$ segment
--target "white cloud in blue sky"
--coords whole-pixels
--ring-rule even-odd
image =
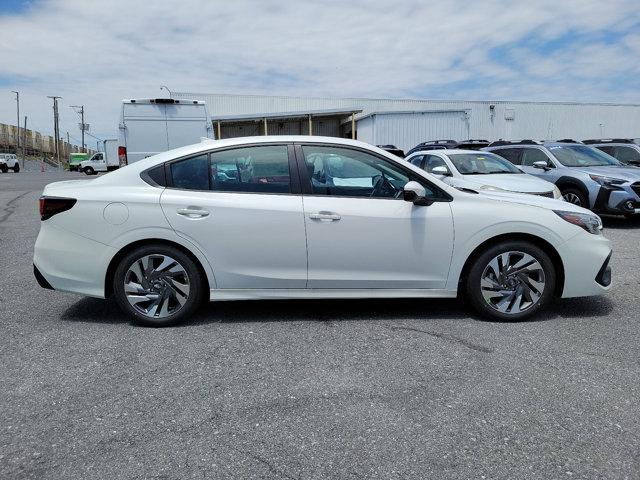
[[[78,138],[77,117],[67,105],[85,103],[92,130],[100,135],[115,134],[121,98],[160,96],[161,83],[179,91],[300,95],[414,97],[428,98],[597,101],[640,103],[640,11],[636,0],[488,1],[332,1],[316,2],[185,0],[179,2],[55,0],[4,0],[0,5],[0,92],[0,122],[15,122],[15,104],[10,90],[21,90],[22,108],[33,128],[51,131],[51,107],[46,95],[62,95],[61,129]]]

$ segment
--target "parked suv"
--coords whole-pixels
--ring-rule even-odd
[[[483,140],[470,139],[461,141],[449,140],[434,140],[420,143],[406,153],[407,156],[415,152],[420,151],[432,150],[451,149],[479,150],[486,147],[491,143],[487,140]]]
[[[16,154],[0,153],[0,171],[3,173],[7,173],[9,169],[12,169],[15,173],[19,172],[20,168],[18,160]]]
[[[539,143],[532,140],[525,140],[518,142],[496,141],[484,150],[498,154],[528,173],[553,183],[559,188],[565,200],[576,205],[585,207],[600,213],[632,215],[640,212],[640,169],[624,165],[609,155],[593,147],[573,141]]]
[[[640,166],[640,145],[636,144],[633,139],[589,139],[582,142],[595,147],[612,156],[622,163],[629,165]]]

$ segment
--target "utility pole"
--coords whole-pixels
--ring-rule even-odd
[[[54,122],[54,136],[56,159],[60,165],[60,158],[59,137],[59,124],[58,103],[58,99],[63,98],[59,96],[47,96],[53,100]]]
[[[26,149],[27,141],[26,143],[27,131],[27,116],[24,116],[24,127],[23,132],[22,153],[22,168],[24,169],[25,158],[26,154]]]
[[[17,112],[16,136],[16,155],[20,154],[19,153],[20,141],[20,122],[19,101],[19,92],[17,91],[13,91],[11,92],[16,94]]]
[[[79,113],[81,117],[81,121],[80,126],[82,138],[82,151],[84,154],[85,150],[85,134],[86,126],[84,122],[84,105],[72,105],[71,108],[75,109],[79,109],[79,111],[76,110],[76,113]]]

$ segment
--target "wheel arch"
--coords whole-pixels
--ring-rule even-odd
[[[572,177],[565,176],[561,176],[555,183],[558,188],[562,191],[563,188],[576,188],[586,197],[588,204],[590,201],[589,190],[585,184],[580,180]]]
[[[508,233],[494,236],[484,241],[475,248],[467,258],[463,266],[458,283],[458,291],[462,291],[460,287],[466,280],[474,260],[484,251],[499,242],[508,241],[523,241],[531,243],[542,249],[551,259],[556,269],[556,283],[554,293],[555,297],[561,297],[564,289],[565,276],[564,265],[560,255],[554,246],[545,240],[535,235],[524,233]]]
[[[205,292],[207,292],[207,299],[210,288],[210,282],[206,271],[201,261],[188,249],[182,245],[176,242],[159,238],[149,238],[135,241],[124,246],[114,255],[110,261],[105,274],[105,298],[113,295],[113,278],[116,270],[121,259],[136,248],[152,244],[156,244],[170,246],[176,248],[189,257],[195,263],[201,274],[205,285]]]

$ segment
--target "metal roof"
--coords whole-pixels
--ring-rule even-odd
[[[239,115],[211,116],[212,121],[228,122],[251,121],[261,121],[265,119],[289,119],[315,117],[342,116],[347,116],[353,114],[361,113],[363,109],[351,109],[347,110],[343,109],[325,109],[321,110],[307,110],[292,112],[284,112],[244,115]]]

